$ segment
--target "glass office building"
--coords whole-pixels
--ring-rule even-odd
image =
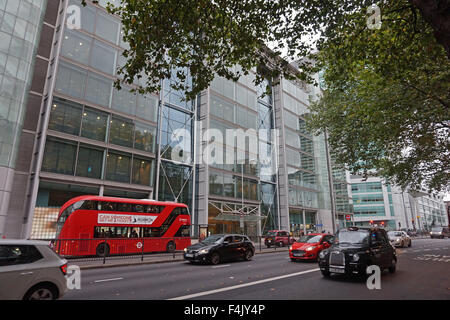
[[[132,86],[123,85],[119,91],[112,85],[119,77],[116,69],[125,62],[121,54],[128,45],[122,41],[120,19],[107,13],[104,6],[107,1],[100,1],[98,5],[88,1],[85,8],[76,0],[22,1],[40,5],[43,30],[40,38],[36,35],[35,44],[40,52],[34,69],[36,88],[29,91],[29,101],[16,118],[28,116],[23,128],[16,126],[21,138],[17,148],[22,160],[20,167],[13,169],[12,190],[21,191],[12,194],[10,204],[6,205],[9,224],[0,221],[0,233],[10,237],[50,238],[54,236],[54,226],[60,206],[70,198],[85,194],[177,201],[188,204],[193,224],[192,235],[197,235],[200,227],[207,228],[209,233],[242,232],[254,238],[272,229],[284,229],[295,233],[326,230],[332,232],[331,202],[327,155],[324,136],[313,136],[305,129],[305,116],[308,112],[309,98],[318,94],[317,90],[300,83],[285,80],[273,82],[268,80],[258,86],[254,85],[255,69],[235,82],[218,77],[193,101],[185,101],[183,93],[172,89],[169,84],[178,81],[175,71],[170,79],[161,79],[161,92],[144,95],[131,92],[140,84],[138,78]],[[78,5],[81,15],[80,29],[67,26],[68,6]],[[234,137],[229,138],[229,132],[243,132],[248,135],[242,141]],[[213,140],[202,134],[208,131],[217,133]],[[176,135],[181,128],[187,134],[181,139]],[[15,156],[5,150],[6,158]],[[11,49],[4,54],[12,56]],[[20,16],[27,12],[17,11]],[[347,204],[339,203],[340,208]]]
[[[47,0],[0,0],[0,7],[0,235],[11,221],[8,212],[13,192],[14,171],[17,166],[17,161],[21,161],[18,156],[19,146],[25,115],[25,109],[28,99],[28,93],[31,88],[36,54],[46,7]]]

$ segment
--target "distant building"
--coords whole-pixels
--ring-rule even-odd
[[[424,191],[402,190],[398,187],[385,182],[381,178],[372,177],[365,180],[359,176],[351,175],[351,193],[354,209],[355,226],[367,226],[374,225],[383,226],[389,229],[420,229],[429,230],[434,226],[444,226],[448,225],[449,218],[445,213],[445,209],[442,195],[430,194]]]

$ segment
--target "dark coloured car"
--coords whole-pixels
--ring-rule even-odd
[[[395,249],[390,243],[389,239],[385,230],[378,228],[365,228],[351,227],[339,230],[335,237],[331,247],[319,253],[319,266],[323,276],[328,278],[332,273],[337,274],[358,275],[363,277],[367,275],[366,270],[368,266],[375,265],[379,266],[381,270],[388,269],[393,274],[396,270],[397,258]]]
[[[295,242],[295,238],[291,237],[289,232],[288,231],[278,230],[272,230],[268,231],[264,241],[266,246],[270,248],[272,246],[277,246],[282,247],[286,245],[290,245]]]
[[[193,263],[198,262],[210,263],[215,265],[225,261],[244,259],[250,261],[255,252],[255,247],[252,241],[246,235],[230,234],[218,234],[216,235],[212,235],[204,239],[204,240],[185,249],[184,254],[184,259]]]

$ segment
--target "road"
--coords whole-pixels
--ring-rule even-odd
[[[215,266],[207,265],[193,265],[186,262],[178,262],[81,270],[81,290],[71,290],[62,298],[66,300],[105,299],[140,299],[163,300],[170,299],[181,300],[190,299],[223,300],[277,300],[362,299],[439,299],[450,300],[450,239],[415,239],[411,248],[397,248],[398,258],[397,273],[383,272],[381,279],[381,289],[369,290],[364,281],[342,276],[334,276],[329,279],[323,278],[317,267],[317,263],[305,262],[291,262],[286,252],[259,254],[250,261],[231,262]]]

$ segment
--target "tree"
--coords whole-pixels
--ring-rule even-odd
[[[310,62],[317,48],[325,43],[339,41],[339,31],[353,23],[352,19],[366,16],[367,9],[374,0],[184,0],[121,0],[121,6],[108,5],[109,13],[118,15],[122,20],[124,40],[131,45],[123,54],[127,59],[126,65],[120,68],[124,83],[132,84],[135,77],[141,77],[144,73],[147,80],[146,86],[140,88],[140,92],[153,92],[159,89],[159,79],[172,77],[174,69],[180,81],[173,84],[175,89],[184,90],[191,99],[207,87],[216,75],[236,80],[253,68],[258,68],[257,83],[261,82],[264,77],[276,78],[280,75],[289,78],[293,76],[289,61],[303,59],[295,76],[301,80],[313,83],[312,73],[318,70]],[[382,10],[391,10],[403,13],[423,11],[435,29],[437,37],[441,40],[450,57],[449,40],[450,29],[449,0],[383,0],[378,3]],[[239,64],[243,69],[235,72],[231,68]],[[192,76],[192,84],[184,81]],[[317,39],[312,42],[305,41],[311,37]],[[266,50],[270,42],[272,50]],[[279,59],[281,54],[286,59]],[[356,13],[355,17],[348,13]],[[121,87],[118,80],[116,86]]]
[[[450,55],[450,0],[381,0],[376,3],[382,12],[381,29],[370,29],[368,8],[374,0],[123,0],[120,7],[109,6],[108,10],[122,19],[124,40],[129,43],[129,48],[123,52],[128,61],[119,71],[124,79],[115,82],[117,88],[122,83],[131,84],[135,78],[145,74],[147,84],[139,89],[142,93],[159,90],[160,79],[176,76],[180,81],[172,82],[173,89],[184,90],[190,100],[209,85],[216,75],[236,80],[254,67],[258,70],[257,83],[261,82],[265,77],[276,80],[281,76],[314,83],[312,74],[322,69],[327,87],[322,102],[315,106],[312,127],[320,130],[327,124],[331,143],[335,147],[336,159],[349,164],[352,169],[365,171],[370,166],[388,177],[408,177],[397,181],[404,184],[426,181],[430,187],[439,188],[448,180],[448,163],[441,157],[448,155],[448,116],[448,66]],[[353,127],[359,124],[370,125],[371,129],[382,130],[383,134],[376,136],[369,130],[357,132]],[[349,144],[351,134],[358,134],[355,144],[361,151]],[[299,61],[299,70],[294,72],[288,61]],[[402,126],[395,126],[391,118],[401,122]],[[346,142],[349,151],[337,144]],[[240,71],[232,71],[235,65],[241,65]],[[347,106],[344,111],[337,109],[340,104]],[[335,136],[342,129],[342,140]],[[404,159],[400,151],[409,151]],[[331,124],[324,120],[340,120]],[[431,178],[439,173],[441,177]]]
[[[338,162],[347,164],[352,172],[366,175],[375,174],[383,177],[403,187],[421,185],[433,190],[442,190],[449,186],[450,175],[450,62],[443,48],[436,40],[433,29],[429,25],[419,14],[418,10],[412,11],[385,10],[383,17],[383,27],[378,30],[367,29],[363,17],[350,19],[353,25],[343,28],[334,36],[341,41],[325,43],[317,57],[318,64],[324,71],[324,81],[326,85],[322,99],[312,105],[309,126],[317,132],[327,129],[332,152]]]

